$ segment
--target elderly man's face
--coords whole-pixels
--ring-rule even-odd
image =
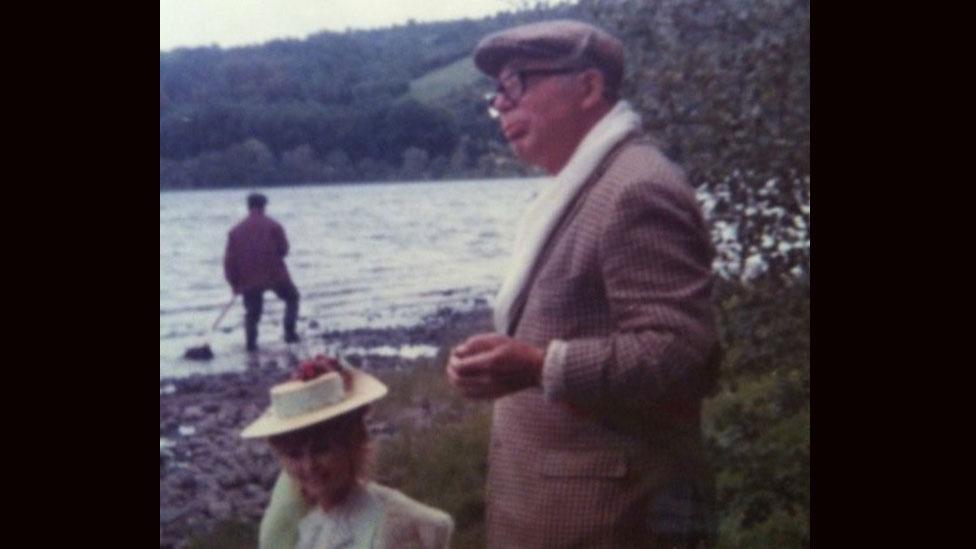
[[[574,72],[551,73],[543,67],[521,66],[514,62],[508,64],[499,74],[499,81],[503,90],[516,89],[522,92],[515,100],[503,94],[494,100],[493,105],[500,113],[499,120],[502,131],[515,153],[522,161],[541,167],[550,173],[557,173],[565,164],[582,135],[574,120],[578,112],[579,95],[573,84]]]

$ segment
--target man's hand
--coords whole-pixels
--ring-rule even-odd
[[[447,365],[447,374],[450,381],[465,397],[479,399],[493,399],[525,388],[539,385],[545,354],[544,350],[497,333],[485,333],[473,336],[453,349]]]

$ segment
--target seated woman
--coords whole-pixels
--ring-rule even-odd
[[[369,451],[369,437],[365,421],[370,403],[384,397],[388,389],[374,377],[331,359],[320,356],[313,361],[304,363],[295,379],[271,388],[271,407],[240,434],[244,438],[267,438],[284,469],[277,481],[260,527],[260,549],[400,548],[439,549],[448,547],[454,523],[448,514],[420,503],[395,490],[367,481],[364,471]]]

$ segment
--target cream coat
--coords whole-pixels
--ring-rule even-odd
[[[371,482],[366,488],[382,502],[384,513],[370,547],[374,549],[445,549],[449,547],[454,525],[450,516],[444,512],[416,501],[397,491]],[[298,485],[290,476],[282,471],[273,490],[270,502],[260,526],[260,549],[294,549],[298,539],[298,524],[309,509],[301,497]]]

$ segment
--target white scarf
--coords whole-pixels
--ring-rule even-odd
[[[544,183],[537,197],[530,204],[520,220],[516,235],[513,254],[506,277],[495,299],[494,312],[494,325],[498,332],[505,333],[509,327],[514,303],[526,283],[538,255],[558,221],[577,195],[579,190],[613,146],[629,134],[640,129],[642,120],[626,101],[621,100],[591,129],[580,143],[567,163],[556,177]]]

